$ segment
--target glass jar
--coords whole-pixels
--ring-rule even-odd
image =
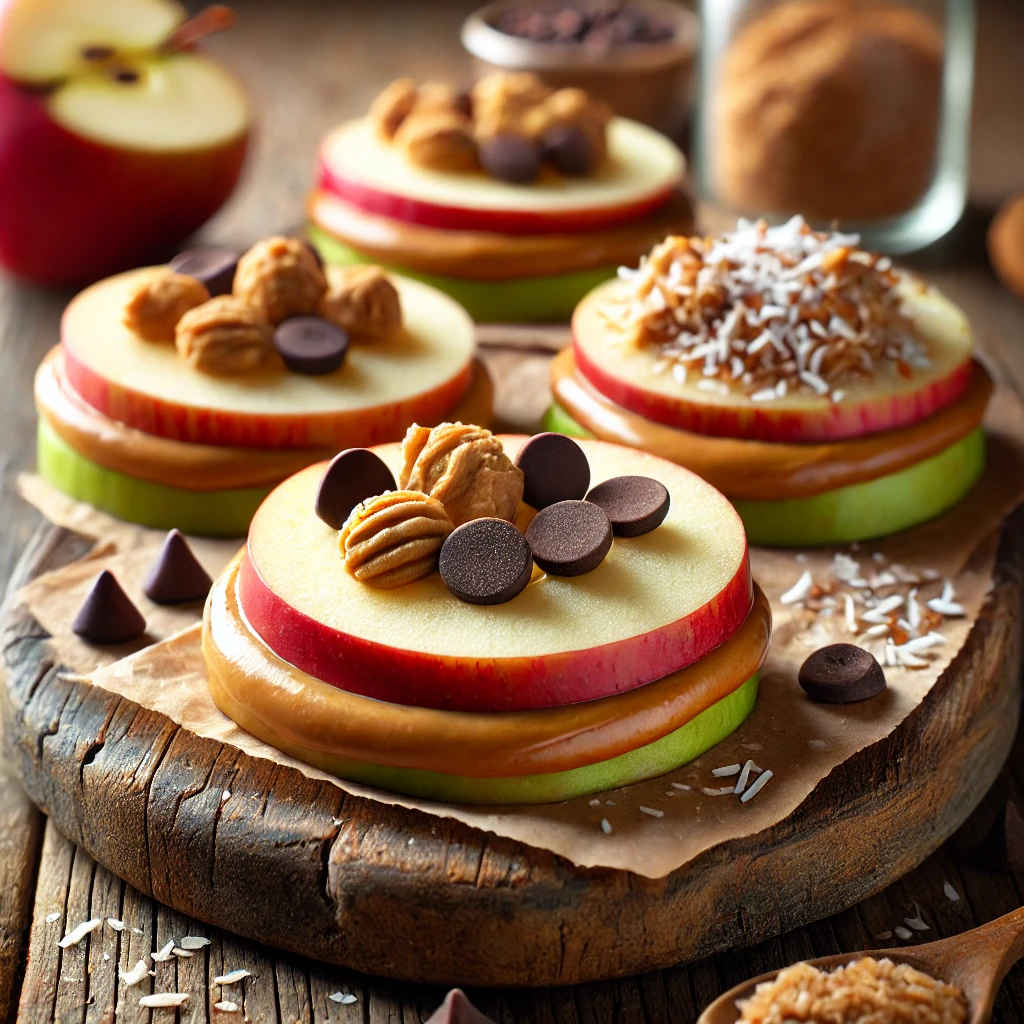
[[[695,168],[698,189],[716,224],[739,217],[764,217],[774,222],[800,212],[817,227],[837,226],[860,233],[866,247],[895,254],[919,249],[948,232],[965,207],[974,47],[974,0],[702,0],[702,41],[699,108],[696,121]]]

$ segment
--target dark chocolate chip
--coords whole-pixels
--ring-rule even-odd
[[[837,643],[819,649],[808,657],[799,670],[798,681],[807,694],[817,700],[839,703],[852,702],[867,699],[883,691],[886,686],[885,676],[881,666],[872,654],[860,647],[846,643]]]
[[[524,474],[524,502],[538,510],[560,501],[582,499],[587,492],[590,482],[590,466],[583,449],[571,438],[562,434],[547,432],[534,435],[519,449],[515,462]]]
[[[458,598],[469,603],[487,605],[504,603],[518,595],[527,585],[532,575],[533,559],[530,547],[522,533],[512,524],[498,518],[480,518],[460,525],[446,539],[439,555],[439,572],[448,589]]]
[[[586,133],[576,125],[556,125],[545,132],[542,138],[543,159],[563,176],[585,176],[592,173],[597,163],[595,148]]]
[[[363,447],[343,450],[331,461],[320,482],[315,501],[315,512],[320,519],[333,529],[341,529],[353,508],[365,499],[398,489],[390,468],[374,453]]]
[[[219,247],[200,247],[183,251],[175,256],[168,265],[173,271],[199,279],[207,288],[211,296],[216,296],[231,293],[239,253],[231,249]]]
[[[91,590],[79,610],[72,624],[72,631],[87,641],[97,644],[117,644],[137,639],[145,633],[146,627],[145,619],[109,570],[103,570],[96,579]]]
[[[976,863],[996,870],[1016,872],[1024,871],[1024,820],[1016,803],[1008,799],[1000,809],[991,827],[979,845],[970,855],[970,859]]]
[[[597,505],[583,500],[565,500],[548,506],[539,512],[526,531],[526,539],[532,550],[534,560],[541,569],[550,574],[561,576],[578,576],[592,571],[603,561],[611,547],[613,536],[612,527],[605,512]]]
[[[349,346],[349,336],[345,330],[324,318],[312,316],[296,316],[283,321],[276,329],[274,335],[274,345],[288,368],[294,372],[306,375],[324,375],[335,371],[342,365]]]
[[[452,989],[447,995],[444,1001],[427,1020],[426,1024],[493,1024],[490,1018],[485,1017],[470,1001],[463,991],[459,989]]]
[[[606,512],[615,535],[623,537],[636,537],[654,530],[665,520],[670,506],[670,496],[668,490],[661,482],[647,476],[620,476],[605,481],[595,486],[586,496],[586,500],[598,505]]]
[[[536,142],[523,136],[514,134],[495,135],[495,136],[480,143],[478,149],[480,161],[485,170],[491,177],[512,183],[529,183],[536,179],[541,169],[542,157],[540,145]]]
[[[212,585],[212,579],[196,558],[184,536],[176,529],[172,529],[168,534],[159,554],[152,565],[144,586],[144,592],[154,603],[172,605],[205,599]]]
[[[122,68],[113,72],[113,76],[116,81],[122,84],[133,84],[139,81],[141,76],[136,70],[128,68]]]

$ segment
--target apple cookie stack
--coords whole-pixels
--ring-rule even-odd
[[[274,486],[296,471],[345,447],[399,439],[413,421],[435,423],[454,414],[489,420],[492,388],[483,367],[476,361],[473,322],[453,300],[427,285],[385,274],[379,267],[323,268],[313,250],[297,240],[277,236],[258,243],[240,258],[230,250],[206,249],[183,253],[167,266],[133,271],[101,281],[76,296],[63,315],[60,344],[47,355],[36,374],[40,474],[65,493],[124,519],[148,526],[216,536],[244,536],[253,512]]]
[[[328,261],[339,263],[375,262],[432,284],[459,300],[479,322],[567,320],[576,302],[597,284],[613,276],[618,264],[633,264],[665,233],[690,230],[691,206],[681,190],[685,160],[672,141],[639,123],[619,118],[579,89],[552,90],[532,74],[495,72],[462,94],[442,83],[417,84],[407,78],[392,83],[374,103],[368,116],[340,125],[320,147],[318,184],[309,199],[310,236]]]
[[[630,444],[689,467],[733,499],[753,543],[788,546],[851,542],[894,533],[933,518],[962,500],[980,476],[986,455],[982,422],[993,384],[973,355],[972,331],[963,313],[933,288],[881,257],[858,249],[858,236],[812,232],[800,217],[776,228],[742,221],[737,231],[710,239],[671,237],[655,247],[637,271],[621,270],[619,280],[597,288],[578,307],[573,318],[573,346],[554,360],[551,379],[555,401],[546,420],[551,429]]]
[[[472,803],[521,804],[562,800],[663,774],[693,759],[739,727],[753,707],[772,628],[767,600],[752,582],[743,525],[721,493],[679,465],[620,446],[550,434],[499,437],[473,424],[446,423],[430,429],[413,425],[402,443],[344,451],[330,463],[311,466],[282,483],[262,504],[250,527],[248,544],[214,585],[205,610],[203,647],[213,701],[245,730],[296,758],[342,777],[412,795]]]

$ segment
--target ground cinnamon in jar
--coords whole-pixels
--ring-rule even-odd
[[[906,212],[923,196],[933,177],[942,101],[943,35],[935,21],[920,10],[855,0],[793,0],[767,9],[742,27],[724,54],[716,102],[714,171],[719,198],[737,210],[754,213],[802,213],[813,219],[855,221],[883,218]]]

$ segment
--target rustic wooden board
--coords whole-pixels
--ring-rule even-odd
[[[127,700],[67,679],[47,657],[43,630],[30,619],[7,617],[4,644],[8,673],[7,743],[29,793],[61,832],[130,885],[187,915],[279,947],[375,974],[430,982],[487,985],[562,985],[665,967],[761,940],[840,910],[889,884],[925,858],[961,823],[989,787],[1009,753],[1019,715],[1024,516],[1018,515],[1005,530],[997,565],[997,584],[967,643],[925,701],[892,736],[857,755],[830,775],[788,819],[757,835],[718,846],[663,880],[651,881],[620,871],[578,869],[562,858],[452,822],[346,795],[335,788],[191,733]],[[78,538],[51,528],[38,544],[28,575],[55,567],[83,550]]]

